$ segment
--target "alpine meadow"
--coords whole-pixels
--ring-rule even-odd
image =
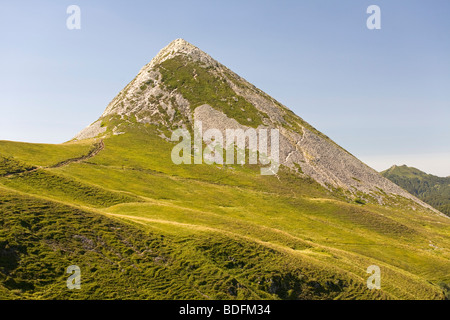
[[[110,103],[99,118],[69,141],[61,144],[46,144],[0,141],[0,299],[7,299],[313,299],[449,299],[450,293],[450,218],[404,190],[362,162],[276,100],[251,84],[198,48],[182,39],[176,39],[160,51]],[[179,128],[194,134],[194,122],[201,121],[203,131],[215,129],[223,133],[228,129],[277,129],[279,133],[279,170],[271,175],[261,175],[262,164],[231,164],[227,163],[175,164],[171,159],[172,150],[181,141],[172,139],[172,133]],[[66,268],[73,264],[81,269],[81,289],[68,290]],[[379,289],[367,288],[368,268],[374,265],[380,267],[381,285]],[[245,145],[245,159],[250,158],[250,149]]]

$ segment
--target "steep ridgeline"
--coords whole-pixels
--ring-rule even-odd
[[[178,128],[191,128],[196,120],[202,120],[203,131],[215,127],[223,132],[228,128],[278,128],[280,133],[279,162],[301,176],[308,176],[330,190],[341,190],[351,198],[360,198],[366,201],[382,203],[399,196],[409,199],[424,207],[432,208],[396,185],[360,161],[310,125],[286,107],[239,76],[201,50],[182,39],[177,39],[161,50],[111,102],[98,120],[80,132],[74,139],[78,140],[125,133],[124,122],[157,124],[163,138],[170,137],[171,131]]]

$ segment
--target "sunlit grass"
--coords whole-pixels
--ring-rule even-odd
[[[258,166],[176,165],[169,160],[172,143],[159,139],[152,126],[130,127],[129,133],[105,139],[105,148],[93,158],[58,168],[46,168],[0,178],[1,250],[12,245],[12,236],[23,240],[23,246],[33,248],[38,242],[37,250],[17,251],[20,263],[9,274],[0,268],[0,293],[1,297],[66,298],[71,295],[64,288],[64,268],[73,260],[88,270],[85,290],[73,298],[144,298],[167,299],[247,298],[258,299],[324,298],[329,299],[432,299],[444,297],[438,283],[450,283],[450,224],[448,219],[425,210],[352,203],[338,192],[332,193],[310,179],[292,175],[287,168],[280,168],[278,176],[260,176]],[[94,141],[59,145],[34,145],[0,141],[0,156],[14,160],[3,164],[3,174],[37,166],[49,167],[65,159],[79,157],[91,150]],[[382,271],[382,289],[378,291],[368,290],[365,284],[367,267],[373,264],[379,265]],[[77,234],[101,240],[104,236],[112,243],[99,251],[90,248],[80,249]],[[64,227],[64,238],[54,247],[51,234],[59,230]],[[36,221],[45,229],[32,235],[33,225]],[[105,224],[124,229],[124,233],[104,228]],[[106,278],[109,272],[113,273],[112,279]]]

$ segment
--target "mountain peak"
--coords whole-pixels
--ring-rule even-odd
[[[153,126],[160,137],[167,140],[175,129],[194,129],[194,122],[201,122],[203,130],[216,129],[224,133],[229,129],[278,129],[280,134],[279,164],[285,166],[300,176],[308,176],[329,190],[342,189],[353,195],[363,193],[366,200],[384,202],[385,194],[399,195],[417,202],[422,206],[429,207],[367,166],[313,127],[286,107],[242,78],[201,50],[183,39],[176,39],[163,48],[109,104],[99,119],[76,136],[75,140],[123,134],[149,125]]]
[[[163,56],[168,54],[182,52],[180,53],[189,54],[195,50],[199,50],[198,48],[185,40],[181,38],[178,38],[169,43],[167,46],[160,50],[160,51],[155,58],[159,56]]]
[[[217,62],[213,58],[203,51],[197,47],[185,40],[181,38],[177,38],[171,42],[165,47],[159,51],[159,52],[150,62],[145,68],[151,68],[157,65],[162,63],[167,60],[171,59],[179,55],[189,56],[192,60],[201,62],[208,65],[215,64],[216,66]]]
[[[175,49],[178,48],[186,48],[184,47],[196,48],[196,47],[187,41],[181,38],[178,38],[169,43],[169,45],[165,47],[167,48],[171,47]]]

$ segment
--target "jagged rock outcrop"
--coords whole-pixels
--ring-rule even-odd
[[[179,128],[192,128],[195,120],[202,120],[204,130],[214,128],[223,131],[228,128],[278,128],[280,133],[279,162],[297,174],[309,176],[328,189],[342,189],[355,196],[375,199],[382,204],[387,194],[398,195],[412,200],[421,206],[434,210],[366,165],[314,128],[283,105],[239,76],[198,48],[182,39],[177,39],[161,50],[116,97],[112,100],[98,120],[78,134],[74,139],[85,139],[104,135],[109,124],[107,120],[111,117],[119,117],[125,121],[131,118],[138,123],[151,123],[172,130]],[[108,129],[114,134],[123,133],[120,124]]]

